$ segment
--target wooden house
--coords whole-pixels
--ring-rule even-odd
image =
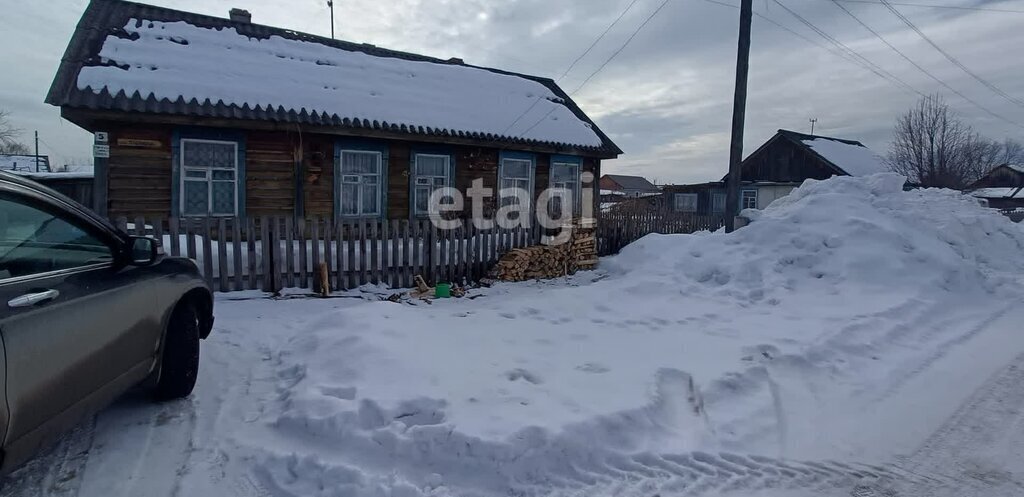
[[[971,195],[977,198],[985,200],[986,204],[991,207],[1004,210],[1012,210],[1024,208],[1024,166],[1011,164],[1004,164],[994,168],[967,188]]]
[[[776,134],[747,157],[741,164],[741,179],[738,209],[754,208],[763,209],[776,199],[785,196],[807,179],[826,179],[833,176],[862,176],[888,171],[884,160],[858,141],[817,135],[812,135],[779,129]],[[726,175],[721,181],[689,185],[665,185],[663,205],[676,211],[704,214],[724,214],[726,203]]]
[[[94,208],[105,215],[184,217],[319,216],[337,219],[410,219],[427,216],[427,199],[436,188],[451,187],[465,193],[478,178],[490,195],[485,211],[494,211],[499,187],[522,187],[536,195],[550,186],[572,189],[579,203],[581,188],[595,188],[603,160],[617,157],[622,152],[552,79],[466,64],[460,59],[442,59],[327,38],[252,23],[247,12],[235,12],[229,19],[116,0],[92,0],[73,34],[46,99],[66,119],[96,135]],[[461,213],[469,216],[469,201]]]
[[[627,197],[641,197],[660,193],[659,188],[645,178],[640,176],[620,175],[606,174],[600,177],[599,184],[602,191]]]

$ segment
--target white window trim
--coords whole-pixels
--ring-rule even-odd
[[[531,208],[534,201],[535,177],[535,161],[532,159],[526,159],[515,157],[505,157],[501,159],[500,170],[498,180],[498,204],[499,208],[504,205],[504,198],[515,198],[510,196],[501,196],[501,190],[504,189],[501,182],[505,179],[528,179],[528,185],[527,190],[529,194],[529,200]],[[505,165],[506,161],[515,161],[524,162],[529,165],[528,173],[528,177],[516,176],[506,176],[507,169]]]
[[[238,143],[234,141],[184,138],[180,138],[179,143],[179,216],[196,216],[196,214],[186,214],[185,209],[185,184],[187,180],[186,170],[203,171],[206,175],[208,201],[206,217],[238,217],[238,183],[239,179],[238,168],[239,155],[238,150]],[[235,168],[189,166],[185,166],[185,144],[190,142],[197,143],[230,144],[234,148]],[[216,214],[212,212],[213,204],[212,171],[231,171],[235,174],[232,183],[234,188],[233,213],[220,213]],[[225,180],[216,180],[220,182],[228,182]]]
[[[754,202],[754,207],[751,208],[757,208],[758,198],[758,190],[754,189],[748,189],[740,191],[740,210],[752,207],[744,207],[746,197],[747,198],[753,198]],[[747,194],[752,194],[752,196],[748,196]]]
[[[552,161],[549,173],[549,188],[556,188],[556,184],[554,180],[554,170],[556,166],[568,166],[574,168],[574,180],[572,181],[573,187],[569,190],[572,192],[573,210],[573,216],[578,215],[581,211],[582,197],[581,172],[581,163],[574,161],[563,161]]]
[[[420,157],[437,158],[443,158],[445,161],[444,175],[445,187],[452,187],[451,166],[451,156],[443,154],[419,153],[415,153],[413,159],[413,166],[412,203],[414,215],[421,217],[430,215],[429,206],[429,194],[428,197],[428,207],[427,211],[421,211],[417,210],[417,192],[419,185],[415,182],[420,178],[438,178],[443,176],[433,175],[422,175],[418,173],[418,160]]]
[[[377,176],[377,199],[375,212],[370,213],[362,212],[363,204],[361,200],[362,192],[362,188],[357,188],[357,193],[358,197],[356,203],[359,212],[355,214],[347,214],[343,212],[343,208],[339,207],[340,215],[345,218],[369,218],[382,216],[383,210],[382,204],[384,191],[383,182],[383,153],[375,150],[349,149],[340,149],[338,157],[337,172],[339,176],[337,196],[339,203],[343,197],[341,192],[344,182],[344,176],[359,176],[360,178],[373,175]],[[374,154],[377,158],[377,172],[374,174],[360,173],[354,174],[347,174],[343,173],[344,153],[369,154]]]

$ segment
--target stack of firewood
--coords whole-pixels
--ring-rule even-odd
[[[593,269],[598,263],[595,229],[593,225],[582,227],[578,221],[573,223],[570,240],[562,244],[542,245],[513,249],[502,256],[493,270],[494,279],[506,281],[522,281],[532,279],[553,278],[575,273],[579,269]]]

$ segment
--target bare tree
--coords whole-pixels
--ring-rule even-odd
[[[985,142],[948,107],[939,95],[931,95],[921,99],[916,106],[897,119],[893,141],[889,155],[889,161],[893,170],[924,186],[961,189],[981,175],[979,160],[988,153],[988,149],[981,145]]]
[[[7,154],[29,154],[29,148],[18,140],[18,136],[21,134],[21,130],[15,127],[10,123],[9,114],[6,110],[0,109],[0,153]]]

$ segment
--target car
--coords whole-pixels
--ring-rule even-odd
[[[193,390],[198,372],[200,340],[209,336],[213,322],[213,295],[192,259],[165,256],[157,239],[127,235],[92,211],[50,189],[19,176],[0,171],[0,385],[0,440],[2,444],[0,475],[10,472],[85,418],[92,415],[135,386],[151,389],[156,399],[169,400],[188,396]]]

